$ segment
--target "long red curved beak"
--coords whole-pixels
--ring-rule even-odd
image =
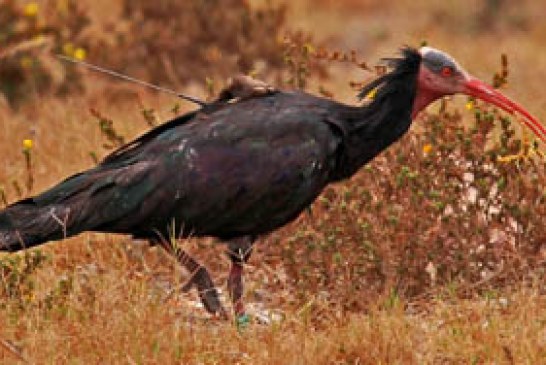
[[[546,128],[535,118],[521,106],[503,95],[495,89],[476,78],[469,76],[467,80],[463,85],[463,92],[468,95],[492,104],[511,114],[519,113],[525,118],[521,118],[521,120],[526,126],[530,128],[537,137],[545,143],[546,143]]]

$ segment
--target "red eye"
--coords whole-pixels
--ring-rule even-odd
[[[452,76],[453,72],[453,69],[451,67],[447,66],[446,66],[441,69],[441,75],[445,77],[449,77]]]

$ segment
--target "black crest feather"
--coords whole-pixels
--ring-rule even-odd
[[[388,90],[384,90],[383,86],[387,85],[392,80],[411,74],[417,74],[422,60],[421,54],[414,48],[407,46],[400,50],[401,57],[391,58],[383,58],[382,62],[386,64],[391,70],[368,84],[359,92],[358,97],[361,100],[365,98],[372,90],[379,88],[375,97],[374,100],[381,100],[384,96],[388,94]]]

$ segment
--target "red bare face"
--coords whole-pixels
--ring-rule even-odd
[[[438,50],[428,47],[422,47],[419,51],[422,57],[422,61],[419,72],[417,83],[417,92],[412,113],[413,118],[430,103],[444,96],[460,93],[477,98],[494,105],[512,114],[518,113],[523,116],[522,122],[532,130],[542,141],[546,142],[546,128],[528,112],[521,106],[506,97],[496,90],[474,77],[470,75],[461,67],[448,55]]]

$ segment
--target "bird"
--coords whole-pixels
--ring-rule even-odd
[[[247,315],[243,301],[243,272],[257,239],[288,224],[308,208],[327,186],[347,179],[404,135],[422,110],[435,101],[447,95],[464,94],[490,103],[511,114],[520,114],[519,120],[533,131],[542,141],[546,141],[546,128],[525,109],[467,72],[447,53],[431,47],[414,48],[408,46],[401,48],[398,56],[384,59],[389,70],[363,87],[357,96],[362,100],[358,105],[349,105],[301,91],[283,91],[258,82],[255,93],[251,93],[255,84],[244,78],[217,100],[156,127],[108,155],[94,167],[74,175],[38,195],[13,203],[0,212],[0,250],[14,252],[89,231],[125,234],[161,246],[192,274],[184,289],[196,288],[205,309],[213,315],[225,318],[230,316],[224,308],[208,270],[175,243],[186,237],[213,237],[225,243],[231,263],[227,284],[234,317],[241,318]]]

